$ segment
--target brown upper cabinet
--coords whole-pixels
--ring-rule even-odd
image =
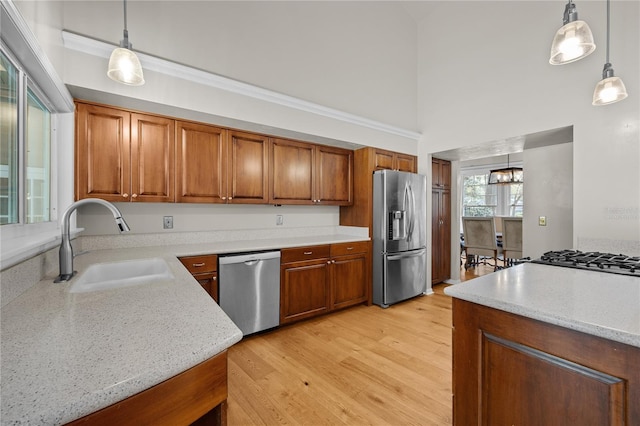
[[[270,202],[276,204],[348,205],[352,203],[353,198],[353,152],[345,149],[304,143],[295,141],[279,139],[273,139],[271,144],[270,165]]]
[[[433,158],[432,161],[432,187],[435,189],[450,189],[451,185],[451,162],[444,160]]]
[[[177,196],[177,202],[264,204],[268,203],[268,138],[260,135],[229,130],[202,124],[178,121],[177,126]]]
[[[111,201],[133,201],[237,204],[351,205],[353,201],[353,151],[345,149],[290,140],[272,139],[268,136],[138,112],[76,100],[76,199],[95,197]]]
[[[159,202],[174,202],[174,153],[175,149],[174,136],[175,120],[153,115],[134,113],[111,107],[81,103],[76,103],[76,199],[95,197],[110,201]]]
[[[417,171],[416,162],[416,158],[415,156],[399,153],[377,149],[373,149],[374,170],[382,170],[384,169],[411,172],[415,173]]]
[[[373,192],[372,173],[377,170],[388,169],[398,169],[399,165],[403,167],[399,171],[416,172],[417,158],[414,156],[368,147],[354,151],[354,192],[355,196],[352,206],[345,206],[340,208],[340,224],[346,226],[352,226],[369,227],[370,238],[372,235],[373,197]]]

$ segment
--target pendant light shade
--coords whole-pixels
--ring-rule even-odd
[[[606,62],[603,69],[602,80],[597,83],[594,91],[592,105],[599,106],[611,104],[627,98],[628,94],[625,85],[619,77],[615,77],[613,68],[609,60],[610,7],[610,0],[607,0],[607,35],[606,58]]]
[[[596,48],[591,30],[587,23],[578,19],[575,4],[569,1],[565,7],[563,22],[564,25],[557,31],[552,43],[549,63],[553,65],[560,65],[570,63],[576,61],[585,57],[592,53]]]
[[[119,48],[114,49],[110,57],[107,75],[113,80],[127,85],[138,86],[143,85],[145,82],[141,64],[137,56],[132,50],[132,45],[128,39],[127,21],[126,4],[126,0],[123,0],[124,4],[124,23],[123,40],[121,40]]]
[[[507,168],[498,169],[490,171],[489,177],[488,184],[495,185],[507,185],[517,183],[523,183],[523,169],[516,167],[509,167],[509,155],[507,155]]]

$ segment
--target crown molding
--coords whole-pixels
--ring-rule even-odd
[[[242,82],[144,53],[135,51],[144,69],[234,93],[271,103],[356,125],[418,141],[421,135],[417,132],[394,126],[297,98]],[[116,45],[111,44],[78,34],[63,30],[62,35],[65,48],[108,59]]]

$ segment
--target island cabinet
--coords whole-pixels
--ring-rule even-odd
[[[178,258],[181,262],[192,275],[200,284],[207,293],[218,303],[219,295],[217,271],[217,255],[200,255],[198,256],[188,256]]]
[[[389,169],[402,171],[413,172],[417,172],[417,158],[414,156],[368,147],[354,151],[354,200],[352,206],[344,206],[340,208],[340,225],[347,226],[356,226],[369,228],[369,236],[372,237],[373,210],[373,186],[372,173],[377,170]]]
[[[268,203],[268,137],[261,135],[236,131],[198,123],[178,121],[176,134],[177,144],[177,202],[264,204]]]
[[[356,242],[285,249],[281,250],[281,306],[280,323],[284,324],[320,315],[330,311],[365,302],[370,303],[370,242]]]
[[[621,425],[640,425],[640,348],[624,344],[454,298],[453,305],[453,414],[455,425]]]
[[[137,113],[117,108],[80,102],[76,101],[75,176],[75,200],[92,197],[114,202],[122,201],[147,202],[175,202],[174,189],[175,121],[166,117]]]
[[[353,151],[339,148],[281,139],[273,139],[271,143],[270,156],[270,193],[269,202],[273,204],[326,205],[350,205],[353,201]]]
[[[228,388],[227,383],[227,352],[225,351],[177,375],[146,390],[96,412],[67,424],[72,426],[87,425],[97,426],[126,425],[155,425],[159,426],[188,425],[226,425]]]
[[[450,190],[451,176],[451,162],[434,158],[432,160],[432,200],[431,204],[432,212],[432,284],[443,282],[451,277],[451,194]]]

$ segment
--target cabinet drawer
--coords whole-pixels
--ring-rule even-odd
[[[369,241],[362,241],[360,242],[355,242],[343,243],[335,244],[331,245],[331,257],[353,254],[358,253],[366,253],[369,248]]]
[[[281,263],[286,263],[302,261],[323,258],[329,258],[331,249],[329,245],[321,245],[319,246],[314,246],[285,249],[281,249]]]
[[[180,257],[179,259],[188,270],[192,274],[196,274],[208,272],[213,272],[217,271],[217,255],[200,255],[198,256],[194,256]]]

